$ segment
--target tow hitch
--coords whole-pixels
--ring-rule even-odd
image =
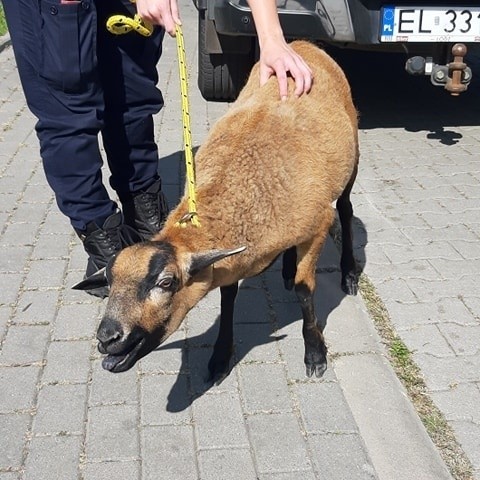
[[[405,66],[407,73],[414,75],[429,75],[432,83],[437,86],[442,86],[455,97],[467,89],[472,77],[472,71],[464,62],[464,58],[467,53],[467,48],[464,44],[458,43],[451,48],[451,54],[453,57],[453,61],[442,65],[434,62],[432,57],[427,57],[415,56],[408,59]]]

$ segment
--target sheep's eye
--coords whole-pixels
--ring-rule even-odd
[[[166,277],[159,279],[155,286],[164,289],[170,289],[174,284],[174,278],[172,277]]]

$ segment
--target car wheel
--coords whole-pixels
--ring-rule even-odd
[[[205,17],[205,11],[200,11],[198,31],[199,38],[198,73],[198,86],[203,97],[209,101],[231,101],[235,100],[247,79],[254,62],[254,47],[253,38],[251,41],[252,46],[249,52],[245,53],[232,53],[228,52],[220,53],[209,53],[207,49],[207,21]],[[220,43],[223,43],[220,37]]]

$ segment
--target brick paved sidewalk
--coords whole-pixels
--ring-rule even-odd
[[[437,480],[451,478],[384,357],[383,349],[360,298],[345,298],[339,287],[338,254],[330,242],[319,264],[317,304],[319,316],[329,315],[326,335],[332,357],[324,379],[307,380],[304,375],[300,311],[293,294],[284,291],[277,265],[260,277],[243,282],[237,303],[235,332],[235,368],[221,386],[209,389],[202,383],[216,330],[220,296],[214,291],[192,311],[181,329],[165,344],[126,373],[115,375],[102,371],[94,333],[105,303],[69,287],[82,277],[87,258],[66,220],[58,211],[43,175],[34,129],[34,119],[27,110],[18,79],[11,47],[0,53],[0,244],[2,251],[0,259],[0,480],[200,479],[231,480],[395,479],[416,478]],[[170,202],[174,205],[182,189],[180,106],[174,41],[167,39],[160,66],[161,86],[167,102],[156,122],[161,159],[160,170]],[[195,145],[200,143],[213,122],[228,106],[203,102],[195,88],[196,31],[185,29],[189,65],[191,69],[191,112]],[[181,1],[183,24],[195,25],[195,11],[190,1]]]

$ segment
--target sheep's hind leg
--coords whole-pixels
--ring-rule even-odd
[[[287,290],[292,290],[295,282],[296,268],[297,257],[296,246],[290,248],[283,253],[282,264],[282,276],[284,281],[284,285]]]
[[[357,173],[357,168],[356,166],[351,178],[343,192],[335,204],[338,212],[341,225],[342,237],[341,270],[342,278],[341,282],[342,290],[349,295],[356,295],[358,291],[358,278],[356,270],[356,265],[353,253],[352,236],[352,225],[353,209],[350,199],[350,195]]]
[[[209,376],[206,382],[218,384],[222,382],[225,377],[230,373],[230,362],[233,351],[233,324],[234,304],[238,289],[238,282],[231,285],[220,288],[221,294],[221,306],[219,334],[215,343],[212,356],[208,364]]]
[[[305,348],[305,353],[304,360],[306,367],[306,376],[311,377],[314,373],[316,377],[321,377],[324,373],[327,367],[327,348],[324,339],[321,326],[318,324],[314,308],[314,296],[316,281],[315,271],[318,258],[333,220],[334,213],[330,206],[325,209],[325,215],[321,224],[318,235],[311,242],[299,245],[297,249],[298,260],[297,273],[295,279],[295,290],[301,306],[303,318],[303,328],[302,330]]]

